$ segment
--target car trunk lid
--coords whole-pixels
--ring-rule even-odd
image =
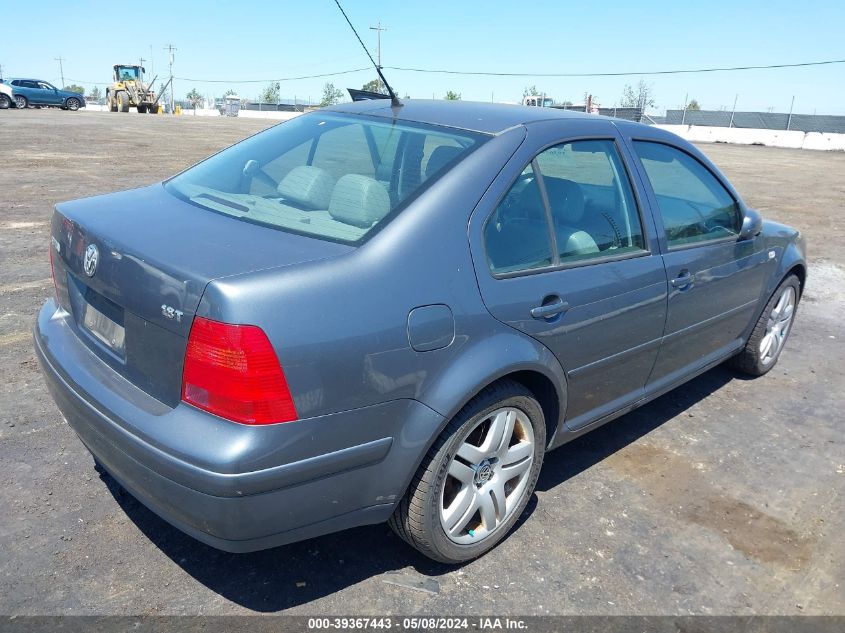
[[[160,185],[57,205],[51,228],[51,247],[60,304],[71,314],[81,340],[119,373],[155,397],[173,406],[178,402],[184,353],[192,321],[207,283],[214,279],[336,256],[349,252],[353,247],[279,231],[210,212],[173,197]]]

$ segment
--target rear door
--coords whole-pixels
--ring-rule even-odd
[[[19,94],[25,97],[30,104],[38,104],[42,103],[41,98],[41,92],[38,87],[37,82],[29,80],[20,80],[16,82],[15,94]]]
[[[767,268],[768,257],[761,238],[737,241],[742,222],[741,203],[710,167],[687,150],[664,141],[634,140],[632,144],[638,158],[659,227],[664,260],[670,284],[667,319],[663,343],[649,383],[656,388],[673,383],[697,368],[720,358],[741,346],[743,333],[752,318],[762,292]]]
[[[580,428],[640,397],[656,357],[664,325],[666,302],[666,276],[659,253],[653,250],[656,229],[640,203],[617,132],[610,122],[577,120],[574,124],[561,120],[530,125],[526,141],[485,196],[473,216],[469,232],[482,298],[493,316],[544,343],[558,358],[568,378],[566,420],[570,428]]]

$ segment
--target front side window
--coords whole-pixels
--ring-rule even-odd
[[[645,244],[641,223],[630,181],[613,140],[582,140],[562,144],[552,147],[539,154],[536,159],[548,197],[560,262],[565,263],[645,251]]]
[[[314,113],[301,116],[259,134],[216,155],[168,181],[165,186],[168,192],[197,206],[243,220],[283,230],[346,243],[359,243],[376,227],[385,223],[447,167],[461,159],[487,139],[487,135],[394,120],[324,113]],[[441,149],[449,148],[447,157]]]
[[[737,202],[712,173],[696,159],[684,152],[668,145],[654,142],[635,141],[635,148],[648,177],[657,200],[669,248],[738,236],[741,227],[742,219]]]

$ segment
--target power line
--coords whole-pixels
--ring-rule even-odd
[[[487,76],[532,77],[603,77],[653,75],[684,74],[733,71],[789,68],[838,64],[845,63],[845,59],[796,63],[748,66],[663,70],[635,72],[598,72],[566,73],[526,73],[504,72],[466,71],[439,69],[431,69],[395,66],[385,66],[385,68],[392,70],[422,73],[432,73],[458,75]]]
[[[454,70],[412,68],[395,66],[384,66],[391,70],[426,73],[437,73],[461,75],[500,76],[527,77],[578,77],[655,75],[750,70],[756,70],[801,67],[838,64],[845,63],[845,59],[801,63],[751,66],[693,69],[667,70],[657,71],[635,72],[570,73],[504,73],[460,71]],[[368,67],[318,74],[277,78],[255,79],[206,79],[182,77],[173,77],[181,81],[205,83],[225,83],[236,84],[281,82],[330,77],[350,74],[370,70],[369,66]],[[94,85],[111,85],[107,82],[93,82],[69,78],[68,81]]]
[[[370,70],[370,66],[359,68],[327,73],[292,77],[259,79],[202,79],[182,77],[175,77],[173,78],[182,81],[202,83],[223,83],[234,84],[257,83],[283,82],[307,79],[330,77],[334,76],[343,75]],[[111,85],[107,82],[97,82],[69,79],[71,81],[75,81],[81,83],[95,85]]]
[[[349,74],[363,71],[370,70],[370,67],[364,67],[362,68],[352,69],[341,71],[319,74],[292,77],[278,78],[244,80],[240,79],[225,80],[217,79],[204,79],[177,77],[180,81],[211,83],[256,83],[279,82],[328,77]]]

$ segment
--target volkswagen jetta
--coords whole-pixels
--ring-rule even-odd
[[[468,561],[493,547],[514,524],[532,494],[546,452],[649,401],[725,360],[755,377],[770,370],[783,350],[807,276],[803,239],[795,229],[762,220],[699,149],[664,130],[624,121],[541,108],[408,100],[401,107],[384,100],[338,105],[299,117],[247,139],[161,184],[57,205],[52,221],[51,259],[56,291],[37,317],[34,342],[49,388],[64,416],[99,463],[133,495],[172,524],[203,542],[228,551],[252,551],[355,526],[388,521],[400,537],[437,561]]]

